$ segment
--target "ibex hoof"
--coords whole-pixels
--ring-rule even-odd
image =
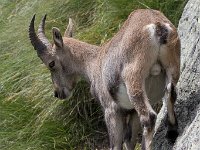
[[[168,130],[166,136],[166,137],[170,143],[174,144],[179,134],[177,130]]]

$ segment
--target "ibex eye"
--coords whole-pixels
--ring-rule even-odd
[[[49,63],[49,67],[52,68],[55,66],[55,61],[53,61]]]

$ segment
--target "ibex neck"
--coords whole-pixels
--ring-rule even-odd
[[[87,80],[89,77],[87,74],[87,71],[89,67],[93,61],[94,59],[95,61],[97,57],[99,52],[100,48],[99,46],[92,45],[72,38],[64,38],[64,42],[70,49],[72,56],[71,56],[73,60],[73,66],[76,68],[76,72],[80,75],[84,76]]]

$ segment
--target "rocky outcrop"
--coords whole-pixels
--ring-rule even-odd
[[[176,144],[169,143],[165,137],[166,129],[167,129],[164,122],[166,115],[166,108],[167,107],[163,106],[158,116],[156,127],[156,132],[153,143],[153,150],[200,150],[200,0],[189,0],[185,8],[179,23],[178,30],[181,40],[181,74],[179,82],[177,86],[178,92],[178,98],[176,103],[175,108],[176,115],[178,119],[179,129],[179,135],[175,143]]]

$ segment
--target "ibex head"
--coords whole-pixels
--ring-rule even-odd
[[[75,85],[76,81],[75,75],[71,75],[73,74],[71,66],[71,62],[70,60],[66,60],[66,56],[69,59],[71,54],[70,49],[67,45],[64,44],[62,35],[61,34],[59,29],[54,27],[52,28],[53,38],[54,43],[52,46],[51,44],[48,40],[45,35],[44,26],[45,26],[46,14],[43,18],[39,26],[38,31],[38,35],[36,35],[35,29],[34,27],[35,15],[34,15],[31,21],[29,28],[29,37],[34,48],[37,52],[38,56],[48,68],[50,70],[53,84],[54,84],[55,91],[54,93],[57,98],[63,99],[67,98],[70,94]],[[69,36],[72,35],[72,25],[74,24],[69,23],[67,30],[66,28],[65,36]]]

